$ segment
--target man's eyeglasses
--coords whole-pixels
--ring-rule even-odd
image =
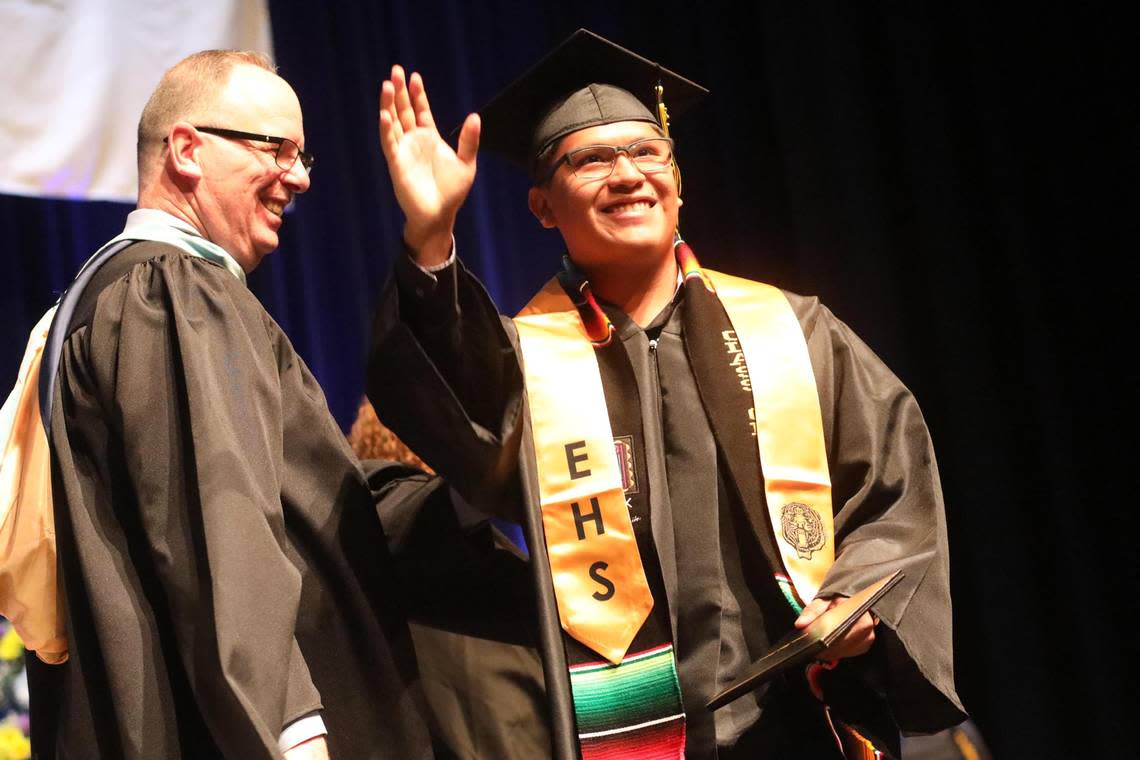
[[[230,129],[201,126],[194,126],[198,131],[226,138],[264,142],[279,145],[275,155],[275,160],[278,167],[285,171],[290,171],[299,159],[306,174],[310,173],[316,158],[312,154],[301,151],[297,143],[287,138],[265,135]]]
[[[613,146],[607,145],[594,145],[582,147],[568,152],[555,161],[539,184],[543,184],[550,179],[563,163],[569,166],[576,177],[590,181],[604,179],[610,176],[614,170],[619,153],[625,153],[631,161],[643,174],[661,173],[672,165],[673,139],[664,137],[653,137],[639,140],[626,145]]]

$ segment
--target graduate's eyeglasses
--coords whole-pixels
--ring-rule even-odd
[[[624,153],[644,175],[666,171],[672,164],[673,139],[664,137],[654,137],[639,140],[626,145],[594,145],[582,147],[568,152],[557,159],[539,184],[543,184],[550,179],[562,164],[569,166],[576,177],[585,180],[598,180],[608,178],[614,170],[619,154]]]
[[[230,139],[249,140],[274,144],[278,146],[275,156],[276,165],[284,171],[290,171],[299,159],[306,174],[310,173],[315,161],[314,155],[301,151],[297,143],[287,138],[253,133],[231,129],[200,126],[194,126],[197,131]]]

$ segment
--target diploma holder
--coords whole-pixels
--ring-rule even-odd
[[[711,698],[705,707],[711,711],[731,702],[765,683],[776,676],[793,668],[807,664],[825,650],[849,629],[852,624],[903,577],[900,570],[891,574],[838,603],[818,617],[804,629],[795,629],[771,647],[769,652],[751,664],[737,681]]]

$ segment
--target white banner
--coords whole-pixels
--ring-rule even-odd
[[[204,49],[257,50],[273,56],[267,0],[0,0],[0,193],[67,198],[134,202],[136,195],[136,129],[143,106],[164,71],[187,54]]]

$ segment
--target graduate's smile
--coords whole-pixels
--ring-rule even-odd
[[[623,199],[603,204],[601,212],[615,218],[623,218],[639,219],[652,209],[657,206],[656,198],[646,197],[636,197],[629,199]]]
[[[544,226],[557,228],[562,235],[573,260],[586,268],[594,268],[632,256],[670,256],[680,201],[672,171],[644,173],[624,152],[617,156],[611,175],[600,179],[581,179],[567,166],[560,167],[543,187],[533,188],[531,198],[532,210]],[[661,135],[656,126],[648,122],[626,121],[588,127],[563,137],[555,152],[560,155],[584,146],[595,145],[623,146]]]

